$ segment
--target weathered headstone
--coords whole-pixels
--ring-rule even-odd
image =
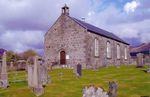
[[[39,67],[38,60],[38,56],[35,56],[34,61],[34,67],[33,71],[34,69],[33,74],[33,78],[32,82],[33,86],[33,91],[37,97],[38,96],[39,96],[43,94],[44,92],[44,90],[41,83],[39,77],[40,79],[39,74],[40,76]]]
[[[48,82],[48,70],[46,64],[44,64],[44,62],[41,58],[39,61],[38,59],[39,69],[39,78],[42,85],[45,86]]]
[[[13,62],[10,62],[10,70],[14,70],[14,66]]]
[[[37,56],[35,56],[34,59],[35,60],[31,60],[30,64],[31,63],[32,64],[28,65],[28,85],[32,90],[36,96],[39,96],[43,94],[44,93],[43,84],[44,81],[42,81],[46,79],[44,74],[48,74],[46,73],[43,74],[43,70],[39,61],[39,57]],[[31,62],[33,61],[34,61],[35,62]]]
[[[33,79],[33,65],[28,65],[27,69],[28,73],[28,85],[30,88],[33,87],[32,81]]]
[[[150,73],[150,68],[149,68],[145,71],[148,73]]]
[[[109,97],[117,97],[117,91],[118,87],[116,83],[117,82],[111,81],[113,82],[109,82],[109,89],[108,93]]]
[[[138,68],[142,68],[144,64],[143,61],[143,54],[142,53],[138,53],[137,56],[137,66]]]
[[[2,64],[1,69],[0,82],[0,87],[7,88],[8,86],[8,79],[7,70],[6,57],[6,52],[4,52],[2,58]]]
[[[108,97],[107,91],[106,93],[102,88],[93,86],[89,86],[91,87],[85,87],[83,90],[83,96],[81,97]]]
[[[149,72],[150,74],[150,54],[149,56],[148,65],[148,69],[146,70],[148,74]],[[149,51],[149,53],[150,53],[150,52]]]
[[[76,70],[75,73],[77,78],[81,77],[82,75],[82,65],[81,64],[77,64],[75,70]]]

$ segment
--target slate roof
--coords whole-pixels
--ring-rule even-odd
[[[150,43],[144,43],[138,46],[135,46],[130,48],[130,55],[133,56],[134,56],[138,53],[150,54]]]
[[[119,42],[121,42],[128,45],[130,44],[126,42],[117,36],[112,33],[105,30],[99,28],[90,24],[83,21],[77,19],[73,17],[70,17],[70,18],[80,25],[85,28],[89,31],[96,34],[109,38],[115,40]]]

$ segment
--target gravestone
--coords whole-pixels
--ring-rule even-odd
[[[38,61],[38,56],[35,56],[34,59],[34,63],[33,74],[33,78],[32,82],[33,86],[33,91],[37,97],[38,96],[39,96],[43,94],[44,92],[44,90],[40,81],[40,75],[39,77],[40,74],[39,69],[39,65],[40,65]]]
[[[0,87],[7,88],[8,86],[8,79],[7,70],[6,57],[6,52],[4,52],[2,58],[2,64],[1,68],[0,81]]]
[[[148,66],[147,73],[150,73],[150,57],[149,55]],[[150,53],[150,52],[149,51],[149,53]]]
[[[12,61],[10,63],[10,70],[14,70],[14,65]]]
[[[109,97],[107,93],[108,92],[105,92],[102,88],[93,86],[89,86],[91,87],[86,87],[83,89],[83,93],[82,97]]]
[[[76,67],[76,75],[77,77],[81,77],[82,75],[82,65],[81,64],[77,64]]]
[[[0,61],[0,77],[1,75],[2,63],[0,59]],[[0,78],[1,80],[1,76]]]
[[[34,60],[33,65],[28,65],[28,85],[32,90],[35,95],[38,96],[42,95],[44,92],[44,91],[41,80],[41,75],[42,77],[41,72],[40,63],[38,59],[40,58],[37,56],[35,56],[33,62]]]
[[[143,59],[143,54],[142,53],[138,53],[137,56],[137,66],[138,68],[142,68],[144,66]]]
[[[46,85],[48,82],[48,70],[46,64],[43,63],[45,62],[41,59],[38,60],[39,68],[39,77],[40,81],[43,86],[47,86]]]
[[[33,77],[33,65],[29,65],[27,66],[28,76],[28,80],[27,78],[28,82],[28,87],[31,87],[29,88],[33,87],[32,81]]]
[[[109,97],[117,97],[117,91],[118,87],[116,83],[117,82],[111,81],[113,82],[109,82],[109,89],[108,93]]]

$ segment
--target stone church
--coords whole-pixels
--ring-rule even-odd
[[[85,68],[88,67],[102,67],[112,65],[128,64],[129,62],[129,44],[123,40],[112,33],[94,26],[81,20],[75,18],[69,15],[69,7],[65,6],[61,8],[62,12],[60,16],[56,21],[51,27],[45,35],[44,46],[44,52],[45,60],[47,64],[51,65],[54,63],[60,65],[73,66],[79,63],[83,65],[81,66]]]

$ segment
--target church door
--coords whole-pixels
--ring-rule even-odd
[[[66,64],[66,55],[65,51],[61,51],[60,54],[60,64]]]

